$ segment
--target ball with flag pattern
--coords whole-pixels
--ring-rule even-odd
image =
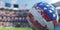
[[[29,24],[34,28],[37,30],[44,30],[49,29],[50,30],[54,30],[54,27],[57,25],[58,15],[56,10],[52,5],[45,2],[40,2],[35,4],[34,5],[33,7],[30,11],[30,12],[29,16],[30,20],[28,20]]]

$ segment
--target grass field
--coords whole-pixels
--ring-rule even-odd
[[[33,30],[30,28],[0,28],[0,30]]]

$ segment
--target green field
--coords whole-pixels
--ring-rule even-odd
[[[0,30],[33,30],[30,28],[0,28]]]

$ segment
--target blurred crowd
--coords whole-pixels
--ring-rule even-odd
[[[6,9],[2,10],[0,8],[0,26],[3,27],[30,27],[27,21],[28,9],[27,11],[23,10],[25,11],[21,11],[17,10],[19,11],[13,10],[4,10]]]

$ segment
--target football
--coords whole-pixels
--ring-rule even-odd
[[[29,20],[28,21],[32,28],[36,30],[54,30],[54,29],[58,22],[58,15],[57,11],[54,6],[45,2],[39,2],[35,4],[34,4],[32,8],[33,9],[30,9],[29,13],[30,11],[28,18]]]

